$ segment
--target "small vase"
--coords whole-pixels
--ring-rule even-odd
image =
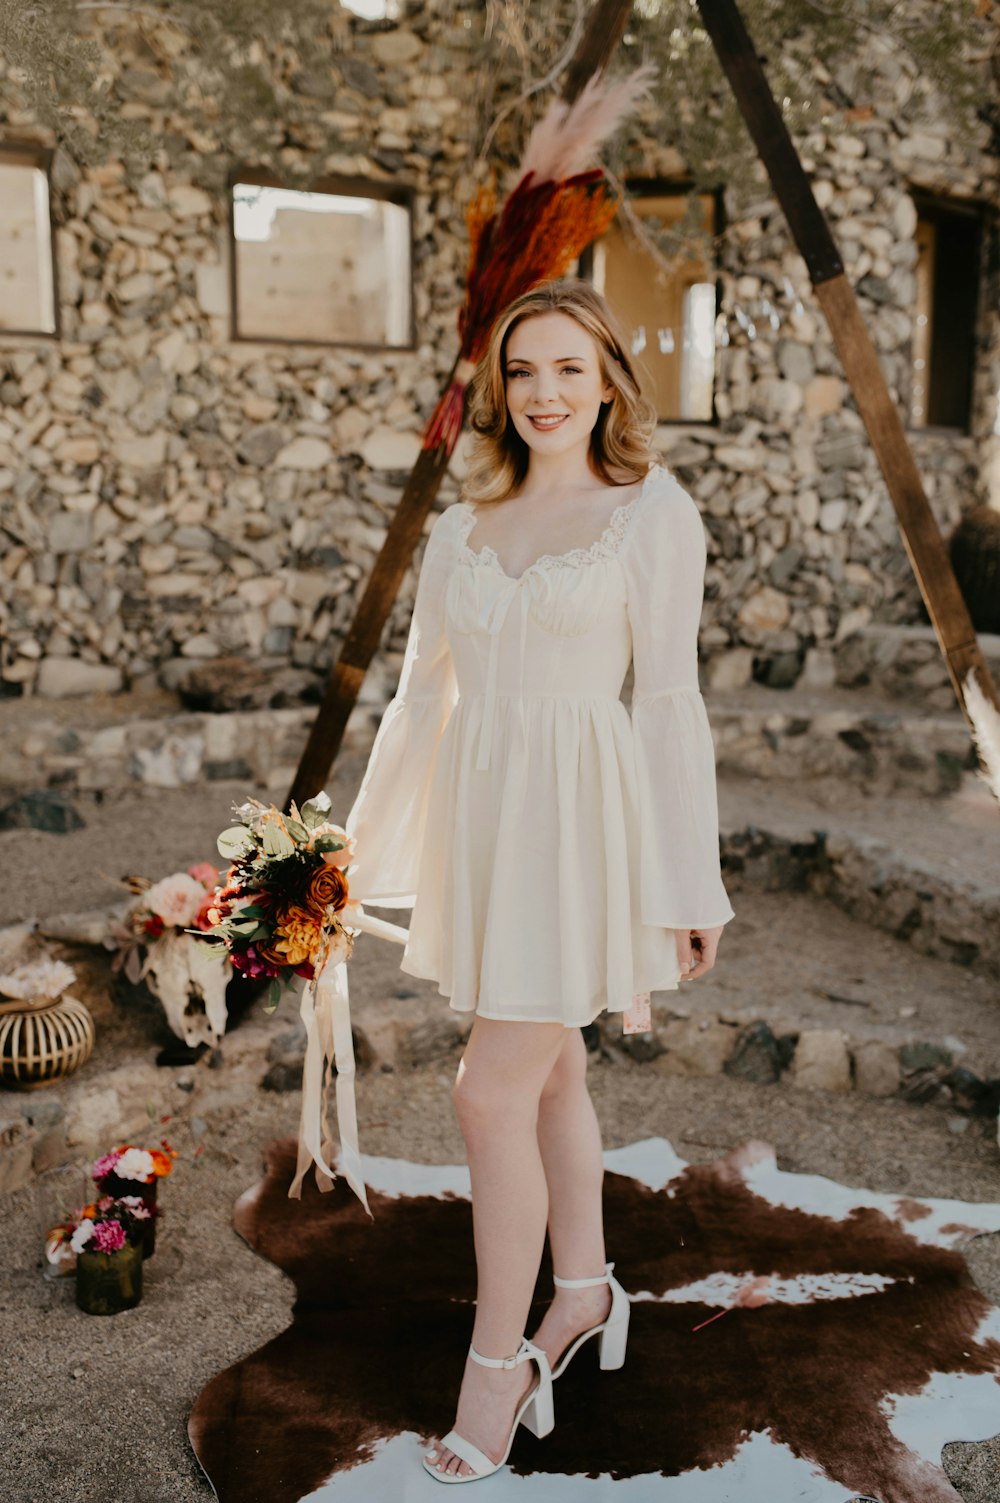
[[[78,1254],[76,1269],[76,1303],[81,1310],[92,1315],[113,1315],[136,1306],[142,1298],[143,1257],[141,1243],[127,1243],[119,1250],[108,1253],[84,1250]]]
[[[107,1195],[117,1199],[128,1195],[140,1198],[150,1210],[150,1217],[142,1223],[142,1251],[143,1259],[152,1256],[155,1249],[156,1229],[156,1219],[155,1210],[157,1203],[158,1178],[155,1177],[147,1183],[133,1180],[120,1179],[116,1174],[112,1173],[97,1183],[101,1196]]]

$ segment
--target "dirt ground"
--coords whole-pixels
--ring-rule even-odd
[[[119,1503],[193,1503],[213,1496],[186,1440],[186,1418],[200,1389],[215,1373],[262,1345],[288,1324],[294,1288],[280,1271],[255,1256],[231,1228],[232,1204],[261,1174],[266,1143],[297,1131],[301,1096],[260,1090],[268,1042],[294,1021],[285,1004],[271,1018],[254,1009],[226,1039],[222,1070],[197,1065],[162,1071],[168,1122],[161,1127],[182,1156],[163,1193],[165,1213],[141,1306],[112,1320],[90,1321],[74,1307],[73,1281],[44,1278],[39,1248],[54,1205],[81,1190],[80,1169],[54,1171],[3,1201],[7,1273],[0,1289],[0,1409],[3,1438],[0,1503],[74,1503],[104,1494]],[[774,1143],[780,1166],[886,1192],[1000,1201],[1000,1164],[993,1122],[961,1117],[947,1107],[752,1085],[725,1077],[687,1080],[614,1051],[591,1062],[591,1083],[607,1148],[662,1134],[688,1160],[711,1160],[749,1136]],[[735,910],[716,969],[671,1005],[737,1016],[762,1014],[889,1037],[957,1038],[970,1052],[964,1063],[997,1065],[994,985],[860,926],[824,903],[793,894],[741,894],[732,890]],[[230,822],[230,809],[255,788],[222,784],[196,790],[127,792],[110,803],[77,802],[87,827],[67,836],[0,832],[0,925],[35,916],[97,908],[116,897],[104,879],[138,871],[153,878],[213,854],[214,834]],[[357,1081],[362,1150],[438,1163],[462,1161],[463,1149],[450,1101],[455,1059],[415,1071],[366,1072]],[[363,936],[352,964],[352,999],[360,1022],[367,1004],[410,989],[421,1007],[436,999],[434,987],[400,974],[396,948]],[[152,1011],[124,1016],[108,1002],[98,1048],[85,1069],[97,1072],[132,1057],[149,1062],[161,1037]],[[948,1446],[944,1466],[965,1503],[1000,1503],[1000,1437],[991,1442]],[[976,1239],[967,1255],[973,1276],[989,1297],[1000,1303],[1000,1235]],[[336,815],[347,809],[361,769],[356,759],[328,786]]]

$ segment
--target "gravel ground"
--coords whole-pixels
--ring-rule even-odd
[[[0,1503],[74,1503],[104,1496],[116,1503],[194,1503],[214,1496],[188,1445],[185,1421],[206,1381],[280,1332],[289,1322],[294,1288],[282,1272],[255,1256],[231,1228],[232,1203],[261,1176],[265,1144],[296,1133],[301,1097],[260,1091],[268,1036],[292,1021],[282,1008],[272,1019],[253,1011],[226,1039],[224,1068],[164,1071],[166,1097],[178,1103],[162,1129],[183,1156],[163,1195],[166,1214],[140,1306],[112,1320],[87,1320],[74,1305],[73,1281],[43,1278],[39,1248],[54,1207],[82,1190],[77,1171],[54,1171],[2,1202],[8,1269],[0,1294],[0,1337],[7,1360],[0,1368]],[[688,1160],[712,1160],[748,1136],[773,1142],[782,1169],[821,1174],[879,1191],[1000,1202],[1000,1166],[993,1123],[973,1119],[960,1134],[947,1108],[754,1086],[725,1078],[683,1079],[619,1056],[591,1062],[592,1088],[608,1148],[660,1133]],[[847,975],[872,1005],[848,1008],[851,1027],[861,1015],[878,1032],[908,999],[935,1038],[957,1030],[986,1043],[989,996],[976,979],[852,924],[841,913],[805,898],[733,893],[736,918],[719,961],[692,1007],[761,1006],[770,996],[783,1017],[794,1007],[787,976],[796,964],[819,1023],[838,1017],[821,988],[841,990]],[[99,906],[116,897],[104,878],[140,871],[153,878],[212,854],[214,833],[230,822],[230,806],[255,788],[223,783],[203,789],[126,793],[112,801],[79,803],[88,828],[67,836],[0,832],[0,923]],[[427,1067],[414,1073],[366,1073],[358,1081],[364,1151],[439,1163],[464,1157],[449,1095],[453,1068]],[[943,1462],[964,1503],[1000,1503],[1000,1443],[949,1445]],[[109,1006],[88,1072],[151,1056],[156,1043],[152,1016],[115,1019]],[[385,998],[403,983],[427,1001],[420,984],[400,975],[395,949],[358,944],[351,991],[360,1016],[367,999]],[[990,1298],[1000,1303],[1000,1235],[977,1238],[967,1254],[973,1276]],[[337,815],[348,808],[362,765],[348,760],[328,786]]]

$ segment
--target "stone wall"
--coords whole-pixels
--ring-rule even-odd
[[[109,75],[132,118],[146,121],[163,141],[159,162],[136,182],[118,161],[80,168],[60,149],[53,163],[53,207],[59,274],[60,338],[0,337],[0,683],[7,696],[176,688],[194,664],[236,655],[280,676],[293,666],[304,695],[314,692],[351,617],[458,343],[454,324],[467,260],[462,210],[473,190],[470,49],[484,18],[472,5],[414,8],[396,26],[344,30],[334,59],[341,81],[335,113],[342,147],[324,161],[327,171],[409,182],[415,189],[415,350],[386,353],[235,342],[229,336],[227,195],[199,182],[199,155],[222,139],[221,123],[165,106],[161,84],[120,27],[103,32]],[[870,622],[918,623],[921,608],[891,504],[802,263],[760,168],[760,199],[721,240],[719,283],[732,341],[717,352],[717,424],[664,426],[659,436],[666,462],[699,501],[710,536],[702,655],[724,661],[718,681],[793,683],[808,649],[830,649]],[[908,406],[916,248],[912,185],[992,199],[997,162],[980,149],[957,149],[945,124],[912,125],[902,105],[907,79],[890,53],[884,56],[885,116],[845,119],[841,110],[798,143],[842,253],[895,398]],[[910,435],[933,507],[944,530],[987,494],[998,374],[995,298],[984,288],[973,432]],[[374,681],[381,696],[390,693],[408,623],[416,570],[411,569],[392,614]],[[684,164],[635,126],[624,151],[629,175],[675,174]],[[0,67],[0,140],[51,142],[19,107]],[[736,311],[755,311],[764,295],[782,312],[778,331],[761,318],[750,341]],[[816,116],[822,123],[831,80],[816,68]],[[462,470],[461,451],[438,505],[454,500]],[[787,277],[802,304],[795,314],[783,289]],[[293,162],[294,141],[277,154]]]

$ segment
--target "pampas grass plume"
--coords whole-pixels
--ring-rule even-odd
[[[645,64],[613,83],[604,83],[602,74],[593,76],[572,105],[561,99],[555,99],[531,133],[520,169],[519,179],[531,171],[536,182],[565,180],[592,166],[600,146],[628,115],[639,100],[647,97],[657,70],[652,64]]]
[[[983,767],[979,772],[1000,804],[1000,714],[982,690],[975,678],[974,671],[970,668],[963,682],[963,691],[966,709],[973,728],[973,736]]]

